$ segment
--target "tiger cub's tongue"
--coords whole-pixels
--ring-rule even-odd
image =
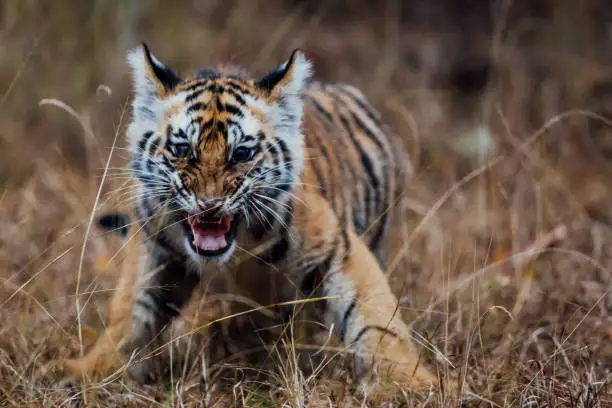
[[[230,216],[225,216],[218,220],[202,220],[195,218],[191,221],[191,226],[194,238],[194,245],[195,247],[204,251],[214,251],[222,249],[228,245],[224,235],[230,230]]]
[[[196,234],[194,239],[194,243],[195,247],[204,251],[216,251],[226,247],[227,243],[224,235],[218,236],[206,235],[202,235]]]

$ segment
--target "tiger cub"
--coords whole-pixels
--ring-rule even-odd
[[[383,372],[410,389],[438,383],[438,378],[422,365],[419,353],[409,339],[409,329],[399,316],[398,304],[384,275],[390,210],[412,171],[401,143],[357,89],[349,85],[318,82],[311,79],[312,65],[302,52],[296,49],[288,60],[263,77],[255,78],[233,66],[220,66],[183,78],[157,59],[144,44],[128,54],[134,84],[133,117],[127,133],[131,155],[131,167],[138,200],[134,210],[142,240],[138,244],[144,256],[136,279],[136,268],[123,269],[121,280],[134,290],[118,292],[112,300],[108,331],[84,358],[67,362],[73,374],[109,373],[131,357],[128,370],[138,381],[146,381],[155,370],[153,354],[160,345],[159,336],[174,321],[181,318],[194,290],[218,275],[232,282],[232,292],[258,305],[277,305],[257,309],[277,323],[287,322],[297,311],[312,305],[322,322],[332,328],[353,360],[352,370],[356,379],[371,378],[368,373]],[[238,342],[254,334],[256,319],[250,319],[231,339]],[[104,364],[109,349],[121,343],[122,355]],[[254,336],[261,346],[263,339],[261,330]]]

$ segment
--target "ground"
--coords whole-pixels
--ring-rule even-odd
[[[476,406],[535,406],[602,407],[612,405],[611,379],[612,355],[612,260],[611,163],[612,71],[606,2],[593,1],[583,5],[539,1],[530,11],[501,0],[493,10],[438,8],[424,1],[335,1],[324,7],[301,1],[194,1],[144,3],[91,1],[46,3],[26,0],[0,2],[0,182],[0,406],[340,406],[455,406],[451,393],[438,391],[413,393],[398,389],[371,399],[357,394],[342,371],[328,369],[316,376],[303,375],[290,364],[296,347],[276,356],[267,366],[241,368],[261,373],[255,380],[248,376],[235,379],[229,389],[202,380],[200,368],[176,375],[171,387],[138,386],[125,376],[73,386],[48,365],[56,358],[75,356],[92,342],[103,328],[107,300],[114,281],[108,262],[114,246],[94,228],[88,232],[92,216],[108,206],[122,180],[112,172],[102,181],[103,169],[125,165],[123,130],[129,85],[124,57],[126,49],[145,39],[158,56],[180,70],[228,60],[262,71],[285,59],[294,47],[302,47],[313,60],[319,76],[360,86],[404,140],[416,171],[407,191],[409,239],[394,239],[389,274],[406,320],[449,360],[423,353],[427,364],[452,376],[463,376],[476,396],[470,403]]]

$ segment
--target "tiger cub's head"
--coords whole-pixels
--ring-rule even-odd
[[[132,69],[134,86],[133,117],[128,132],[134,174],[140,184],[139,205],[146,215],[164,214],[162,226],[156,232],[173,250],[188,254],[195,261],[226,261],[234,250],[237,228],[275,220],[284,208],[302,168],[303,154],[303,137],[301,129],[303,91],[311,73],[311,64],[299,50],[294,51],[288,60],[263,77],[256,78],[223,69],[202,71],[196,75],[184,79],[152,55],[145,44],[129,53],[128,62]]]

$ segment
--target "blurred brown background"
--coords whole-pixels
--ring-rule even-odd
[[[74,298],[81,245],[102,173],[116,132],[122,147],[130,80],[124,59],[127,50],[145,40],[159,59],[181,72],[221,62],[235,62],[261,73],[283,61],[296,46],[302,48],[313,61],[318,77],[351,83],[361,88],[404,140],[417,171],[409,190],[411,241],[396,243],[395,249],[408,249],[401,266],[391,276],[408,318],[460,366],[466,364],[472,389],[503,406],[507,403],[578,401],[588,395],[604,402],[612,359],[610,313],[612,218],[612,131],[605,119],[612,120],[612,5],[609,1],[533,0],[528,2],[447,0],[330,0],[323,2],[298,0],[64,1],[4,0],[0,2],[0,250],[0,388],[18,405],[64,398],[41,368],[53,357],[72,354],[69,346],[76,336]],[[112,285],[113,277],[93,273],[104,244],[93,234],[83,260],[81,290],[91,291],[83,318],[90,327],[102,327],[106,294],[95,292]],[[568,237],[527,265],[514,265],[507,259],[561,224],[567,227]],[[72,107],[91,132],[84,131],[78,120],[55,106],[38,104],[44,98],[54,98]],[[125,164],[125,153],[117,149],[111,158],[114,166]],[[104,195],[118,185],[111,178],[105,186]],[[55,391],[37,390],[42,383]]]
[[[261,73],[285,58],[293,48],[302,47],[314,61],[317,74],[324,78],[349,82],[361,86],[383,111],[404,105],[423,120],[422,144],[438,141],[448,144],[455,134],[428,128],[454,114],[453,121],[470,120],[482,112],[480,92],[489,87],[504,93],[488,102],[491,112],[498,103],[504,111],[523,109],[524,120],[513,124],[518,135],[527,133],[566,108],[589,107],[591,97],[599,98],[605,110],[606,84],[595,84],[609,75],[612,8],[604,1],[583,2],[540,0],[520,3],[508,1],[338,0],[324,2],[268,0],[240,1],[109,1],[51,2],[6,0],[0,9],[2,52],[0,76],[3,91],[1,116],[2,151],[8,158],[25,154],[34,143],[47,159],[59,160],[56,155],[69,153],[71,165],[83,166],[83,141],[79,129],[66,115],[36,106],[40,98],[57,98],[82,110],[88,108],[95,110],[98,142],[102,147],[111,144],[108,124],[118,119],[118,112],[128,93],[125,51],[145,40],[159,57],[180,71],[231,60]],[[0,175],[4,181],[22,177],[30,163],[15,165],[3,157]],[[113,98],[96,98],[96,87],[105,83],[113,90]],[[486,119],[495,123],[495,113]]]

